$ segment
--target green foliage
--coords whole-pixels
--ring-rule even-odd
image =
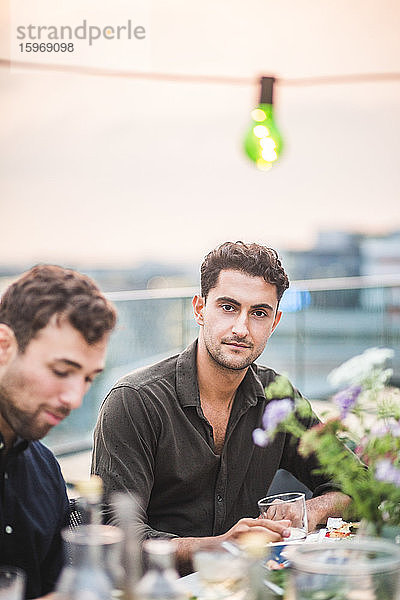
[[[283,375],[278,375],[265,389],[265,394],[266,398],[270,400],[274,399],[293,398],[294,396],[294,391],[293,387],[287,377]]]
[[[296,409],[277,425],[276,431],[287,431],[300,440],[299,451],[306,456],[315,452],[320,465],[318,472],[323,473],[335,482],[344,493],[352,497],[349,515],[352,519],[364,519],[374,524],[378,531],[386,524],[400,525],[400,392],[384,387],[392,372],[384,366],[392,354],[391,350],[374,348],[348,361],[332,372],[331,377],[335,384],[347,386],[333,398],[340,414],[308,429],[312,413],[309,403],[295,391],[286,377],[280,376],[266,388],[265,393],[268,400],[292,398]]]

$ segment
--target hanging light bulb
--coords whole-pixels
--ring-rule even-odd
[[[262,77],[260,81],[261,87],[260,104],[251,112],[252,124],[246,135],[244,142],[245,152],[250,159],[255,162],[257,167],[261,170],[268,170],[272,167],[279,157],[283,147],[282,138],[274,120],[273,107],[273,86],[276,79],[272,77]]]

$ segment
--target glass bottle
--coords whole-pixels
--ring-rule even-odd
[[[103,486],[100,478],[94,477],[87,481],[77,483],[76,488],[80,495],[79,504],[79,510],[83,512],[82,520],[85,524],[63,530],[62,535],[64,543],[66,562],[56,586],[57,597],[61,600],[110,600],[121,579],[121,554],[123,538],[123,533],[121,529],[114,526],[101,524],[101,506]]]
[[[123,538],[122,530],[116,527],[107,525],[83,525],[73,530],[66,529],[62,533],[69,560],[63,569],[56,587],[57,597],[63,600],[111,600],[116,588],[114,581],[119,579],[120,552]]]
[[[179,577],[175,567],[175,543],[171,540],[154,539],[143,542],[143,550],[145,562],[147,563],[148,569],[135,588],[135,596],[136,600],[185,600],[186,596],[183,589],[179,585],[177,581]]]
[[[111,503],[113,514],[113,520],[115,519],[118,525],[124,531],[124,541],[122,550],[121,563],[123,571],[123,580],[122,584],[124,600],[132,600],[135,596],[135,589],[141,576],[142,572],[141,549],[139,541],[138,524],[138,504],[135,498],[132,494],[123,492],[115,492],[111,498]]]
[[[74,487],[79,497],[76,499],[76,508],[80,514],[82,524],[87,524],[101,525],[102,520],[103,483],[101,477],[92,474],[89,480],[80,480],[74,483]]]

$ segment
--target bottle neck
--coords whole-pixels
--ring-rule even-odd
[[[103,486],[102,480],[97,476],[92,475],[89,480],[83,480],[75,482],[75,488],[79,497],[77,501],[78,510],[82,513],[82,519],[84,524],[100,525],[102,522],[102,508]]]
[[[147,555],[147,562],[149,570],[155,570],[160,571],[171,570],[175,569],[174,553],[168,554],[155,554],[151,553]]]

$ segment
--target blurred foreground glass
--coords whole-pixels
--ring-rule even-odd
[[[264,518],[275,520],[289,519],[293,522],[290,528],[290,537],[285,539],[285,543],[297,542],[305,539],[308,532],[308,524],[307,513],[304,493],[292,492],[291,493],[279,494],[269,496],[258,501],[258,506],[260,511],[260,515]]]
[[[122,545],[121,558],[121,564],[123,571],[123,594],[125,598],[135,597],[135,588],[141,576],[142,572],[140,538],[138,527],[140,523],[138,517],[138,503],[135,497],[131,494],[123,492],[116,492],[112,494],[111,503],[117,524],[124,531],[124,540]]]
[[[188,600],[183,590],[177,583],[179,576],[175,568],[176,546],[174,540],[160,539],[150,539],[143,542],[143,559],[147,570],[135,588],[133,598],[136,600]]]
[[[25,573],[19,568],[11,566],[0,566],[0,600],[21,600],[24,598],[25,582]]]
[[[345,541],[335,541],[300,545],[290,550],[291,567],[287,600],[397,600],[400,596],[400,549],[392,543],[374,538],[363,538],[361,542],[356,539]]]
[[[200,599],[208,599],[219,600],[227,597],[236,598],[240,598],[244,597],[247,591],[247,562],[245,556],[239,551],[237,555],[234,555],[222,545],[214,541],[210,541],[210,543],[200,542],[198,548],[194,550],[193,563],[194,568],[198,573],[200,584]]]
[[[124,536],[122,530],[118,527],[106,525],[84,525],[72,530],[66,529],[62,531],[66,558],[65,564],[56,587],[59,597],[65,600],[110,600],[112,591],[121,589],[123,584],[123,573],[121,565],[121,558],[122,544]]]

